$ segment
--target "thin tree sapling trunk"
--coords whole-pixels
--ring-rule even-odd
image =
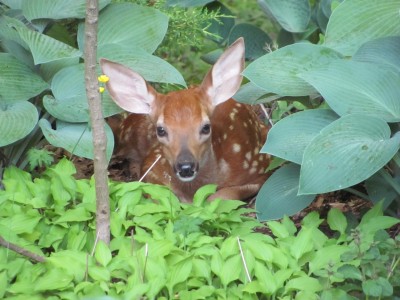
[[[100,96],[96,70],[97,36],[98,14],[99,10],[98,5],[98,0],[86,0],[86,7],[85,36],[85,76],[86,90],[89,106],[93,140],[94,152],[94,173],[96,193],[96,228],[97,238],[109,245],[110,237],[110,219],[109,196],[107,166],[106,149],[107,141],[105,131],[105,123],[102,112],[101,105],[101,96]]]

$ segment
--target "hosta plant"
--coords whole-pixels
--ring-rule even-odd
[[[250,80],[247,101],[266,101],[272,99],[312,100],[321,96],[325,104],[318,109],[295,113],[279,121],[270,131],[263,151],[291,162],[273,174],[265,184],[258,196],[256,206],[261,220],[280,218],[285,214],[292,214],[304,208],[314,199],[315,195],[352,187],[361,182],[366,182],[362,188],[350,190],[375,203],[384,200],[384,208],[393,207],[388,212],[394,214],[400,202],[399,161],[400,136],[398,130],[400,118],[400,62],[398,52],[400,45],[400,24],[396,13],[400,8],[400,0],[387,0],[383,5],[374,0],[356,0],[352,1],[320,1],[319,7],[327,19],[326,29],[322,30],[318,44],[302,41],[282,47],[259,58],[248,66],[243,74]],[[263,1],[259,4],[271,12],[286,31],[305,32],[318,24],[322,19],[310,17],[310,6],[308,1]],[[376,23],[377,18],[383,22]]]

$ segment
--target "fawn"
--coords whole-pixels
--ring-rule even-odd
[[[265,171],[269,164],[269,155],[258,153],[266,139],[268,129],[258,118],[250,106],[236,102],[231,98],[240,87],[244,65],[244,41],[240,37],[220,57],[205,77],[199,86],[179,91],[174,91],[165,95],[157,92],[139,74],[120,64],[104,59],[99,60],[103,73],[109,77],[106,87],[114,101],[122,108],[131,113],[120,125],[117,135],[118,155],[128,158],[133,163],[140,164],[142,172],[146,171],[161,154],[160,159],[145,177],[144,181],[169,186],[182,202],[191,202],[195,191],[203,185],[214,183],[218,185],[218,191],[208,199],[211,200],[218,198],[245,200],[255,195],[268,176]]]

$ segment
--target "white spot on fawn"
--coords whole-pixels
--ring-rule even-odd
[[[249,168],[249,164],[248,161],[244,161],[243,163],[243,167],[244,169],[248,169]]]
[[[233,144],[233,152],[237,153],[240,152],[241,148],[240,144],[235,144],[237,143]]]
[[[226,140],[227,139],[227,135],[228,134],[224,133],[223,138],[223,140]]]
[[[249,161],[251,160],[251,151],[250,151],[245,154],[245,158]]]
[[[219,166],[220,170],[222,173],[222,174],[226,174],[229,173],[230,169],[229,164],[223,159],[222,158],[219,162]]]
[[[234,129],[234,125],[233,124],[229,126],[229,129],[232,130]]]
[[[235,119],[236,114],[233,112],[231,112],[230,114],[230,118],[233,122]]]
[[[249,170],[249,174],[253,174],[256,173],[257,169],[254,167],[253,167]]]

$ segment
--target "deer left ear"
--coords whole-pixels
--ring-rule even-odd
[[[150,114],[151,110],[151,105],[156,97],[157,95],[156,91],[148,84],[142,76],[125,66],[115,62],[103,58],[99,60],[103,73],[109,77],[109,81],[105,84],[112,98],[116,104],[127,111],[140,114]]]
[[[230,99],[239,89],[242,81],[243,76],[241,74],[244,68],[244,61],[245,47],[243,38],[239,38],[223,53],[205,77],[201,85],[202,88],[208,96],[212,106],[215,106]]]

